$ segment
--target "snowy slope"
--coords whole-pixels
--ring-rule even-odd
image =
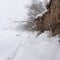
[[[14,59],[14,58],[20,48],[20,55],[25,47],[26,46],[28,45],[25,43],[29,42],[27,41],[27,37],[30,35],[26,34],[26,32],[21,32],[17,33],[16,31],[10,30],[4,30],[6,31],[2,30],[4,31],[0,31],[0,59],[6,60],[13,59]],[[19,33],[20,33],[20,34],[19,35]]]
[[[59,40],[58,36],[48,38],[48,33],[46,32],[42,33],[40,36],[36,37],[36,31],[35,33],[29,32],[23,32],[17,33],[16,31],[10,30],[6,30],[8,31],[1,31],[0,34],[0,60],[60,60],[60,56],[59,58],[60,54],[60,43],[57,41]]]
[[[41,34],[38,38],[35,38],[35,39],[31,41],[29,46],[23,53],[21,57],[21,60],[60,60],[60,56],[59,58],[60,54],[60,43],[58,42],[58,38],[56,37],[48,39],[50,38],[46,37],[46,34],[45,33]],[[42,36],[43,36],[43,37],[42,38]],[[19,60],[19,59],[18,58],[18,60]]]

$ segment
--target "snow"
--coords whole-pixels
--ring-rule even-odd
[[[48,9],[46,7],[47,4],[49,4],[50,0],[40,0],[41,1],[43,6],[45,9],[46,10],[41,13],[35,16],[37,17],[34,18],[42,17],[47,11],[48,13]],[[39,1],[39,0],[38,0],[38,1]]]
[[[4,59],[5,60],[5,58],[9,58],[8,57],[12,56],[17,52],[14,50],[18,50],[19,46],[24,43],[23,38],[23,37],[26,38],[27,36],[26,32],[25,34],[26,34],[24,37],[22,33],[19,34],[21,34],[21,38],[20,35],[18,38],[17,33],[18,32],[16,32],[12,30],[8,30],[6,31],[0,31],[0,57],[4,58]],[[25,39],[24,38],[24,40],[25,40]],[[22,43],[22,41],[23,41],[23,42]],[[21,44],[20,45],[20,43],[21,43]],[[22,47],[22,46],[21,45],[21,47]]]
[[[60,56],[59,58],[60,54],[60,43],[58,42],[59,38],[58,35],[54,37],[48,37],[48,34],[50,33],[46,32],[43,33],[37,37],[36,36],[37,33],[36,32],[32,33],[34,32],[27,32],[29,31],[24,32],[20,31],[19,33],[15,31],[11,30],[6,30],[8,31],[0,31],[0,59],[3,60],[60,60]]]
[[[35,18],[41,17],[40,18],[47,12],[48,12],[47,8],[46,10],[42,12],[42,13],[37,15]]]
[[[23,53],[21,58],[21,60],[59,60],[60,58],[58,59],[58,57],[57,56],[59,56],[59,54],[60,53],[59,50],[60,50],[59,45],[58,43],[54,43],[52,41],[50,41],[46,38],[46,40],[44,39],[44,40],[41,40],[41,38],[40,38],[40,42],[39,39],[37,38],[37,40],[35,39],[36,41],[34,41],[30,43],[30,46]],[[56,56],[56,55],[58,55]],[[45,37],[44,37],[45,38]],[[56,39],[57,40],[57,39]],[[58,52],[58,53],[57,53]]]
[[[0,0],[0,7],[1,5],[0,14],[1,12],[0,17],[0,24],[1,22],[0,27],[0,60],[60,60],[60,42],[58,42],[60,38],[59,38],[57,34],[56,36],[52,37],[49,32],[46,32],[46,31],[37,37],[36,34],[37,36],[37,32],[33,32],[23,31],[17,31],[11,28],[10,29],[6,28],[6,26],[10,27],[8,25],[12,23],[8,22],[8,17],[12,17],[14,20],[18,18],[19,21],[19,19],[23,20],[26,16],[26,12],[27,14],[26,7],[25,9],[23,5],[28,4],[30,4],[31,1],[29,0],[8,0],[10,1],[6,0],[2,0],[1,2]],[[10,28],[12,26],[11,24]],[[30,3],[27,3],[28,2]]]

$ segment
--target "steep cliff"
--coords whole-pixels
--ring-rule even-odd
[[[47,30],[52,32],[52,35],[56,35],[59,34],[60,36],[60,0],[51,0],[50,3],[49,7],[47,3],[47,6],[48,12],[43,15],[42,18],[38,17],[35,19],[36,25],[36,31],[38,31],[42,32],[47,31]]]

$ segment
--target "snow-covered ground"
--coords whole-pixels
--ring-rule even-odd
[[[48,37],[48,32],[45,32],[40,35],[37,37],[36,36],[36,31],[35,33],[31,32],[24,32],[20,31],[18,34],[16,31],[10,30],[6,30],[8,31],[0,31],[0,60],[60,60],[60,42],[57,41],[59,40],[58,36],[52,37]]]
[[[9,18],[12,18],[14,20],[18,19],[16,20],[22,20],[26,18],[28,16],[26,15],[27,11],[26,8],[24,6],[28,4],[30,4],[31,1],[29,0],[8,0],[10,1],[6,0],[0,0],[0,8],[1,6],[0,11],[0,60],[60,60],[60,42],[57,41],[59,41],[59,37],[58,36],[52,37],[50,36],[49,38],[49,32],[45,32],[40,35],[37,37],[36,34],[38,33],[34,32],[22,31],[17,31],[11,28],[13,24],[12,25],[10,21],[9,23]]]
[[[6,30],[4,31],[0,31],[0,59],[6,60],[13,59],[15,58],[19,50],[20,52],[19,51],[20,55],[21,55],[23,51],[28,44],[28,40],[30,40],[26,38],[30,38],[28,36],[30,35],[26,33],[29,33],[27,32],[21,32],[17,33],[16,31],[10,30]],[[20,34],[19,35],[19,33],[20,33]]]

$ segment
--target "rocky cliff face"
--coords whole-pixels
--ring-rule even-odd
[[[51,0],[50,5],[48,8],[48,12],[44,14],[45,15],[41,18],[39,18],[39,17],[35,19],[36,25],[36,31],[42,31],[40,32],[46,31],[47,31],[47,30],[52,32],[53,35],[55,35],[59,34],[60,36],[60,0]]]

